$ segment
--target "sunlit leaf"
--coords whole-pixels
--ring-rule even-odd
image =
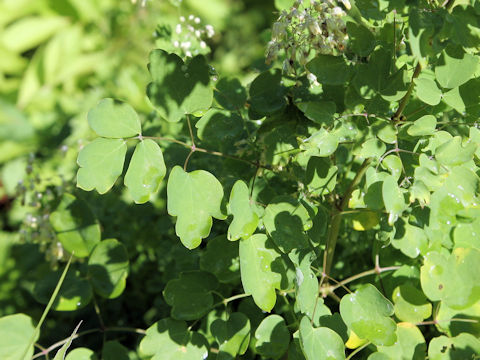
[[[259,221],[258,215],[254,211],[252,205],[252,201],[250,198],[249,190],[246,184],[239,179],[234,185],[230,194],[229,211],[233,216],[233,220],[228,229],[228,239],[234,241],[243,238],[247,238],[255,232]]]
[[[145,139],[137,144],[124,179],[125,186],[127,186],[132,196],[136,203],[143,203],[148,201],[151,195],[157,192],[166,173],[166,169],[162,152],[157,143],[149,139]]]
[[[168,213],[173,216],[177,216],[176,228],[176,233],[187,248],[193,249],[199,246],[202,239],[209,235],[212,224],[212,217],[219,219],[226,219],[221,209],[221,202],[223,198],[223,188],[219,181],[209,172],[202,170],[198,170],[188,173],[184,171],[181,167],[177,166],[172,169],[170,174],[167,187]]]

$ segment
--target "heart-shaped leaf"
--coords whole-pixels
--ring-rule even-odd
[[[87,118],[90,126],[99,136],[107,138],[123,138],[132,137],[141,133],[141,125],[137,114],[133,108],[127,103],[116,102],[114,99],[108,98],[101,100],[94,108],[89,111]]]
[[[305,356],[306,360],[328,360],[332,359],[339,360],[345,359],[345,347],[342,338],[334,331],[329,328],[323,327],[317,328],[313,328],[308,317],[303,317],[300,323],[300,337],[302,349]]]
[[[168,213],[173,216],[177,216],[176,228],[176,233],[187,248],[193,249],[199,246],[202,239],[209,235],[212,224],[212,217],[219,219],[225,219],[226,216],[221,212],[221,204],[223,197],[223,188],[219,181],[209,172],[202,170],[198,170],[188,173],[184,171],[181,167],[177,166],[172,169],[170,174],[167,186],[167,203]]]
[[[125,141],[121,139],[112,139],[98,138],[84,147],[80,152],[78,156],[77,162],[80,167],[77,173],[77,186],[84,190],[89,191],[96,189],[101,195],[110,190],[113,185],[122,172],[127,148]]]
[[[396,323],[390,318],[394,313],[394,308],[391,302],[386,299],[372,284],[367,284],[362,286],[354,293],[345,295],[340,302],[340,313],[346,325],[356,333],[360,338],[367,339],[376,345],[383,345],[387,346],[395,344],[396,338]]]

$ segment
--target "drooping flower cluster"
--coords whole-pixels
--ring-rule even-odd
[[[285,73],[295,73],[295,64],[298,63],[303,67],[315,54],[337,54],[344,51],[348,37],[346,33],[346,25],[343,18],[346,14],[343,8],[334,0],[315,0],[310,1],[310,6],[305,6],[302,0],[297,0],[289,10],[283,10],[272,28],[272,40],[269,42],[266,53],[266,61],[268,65],[280,55],[278,54],[284,54],[283,69]],[[345,8],[350,9],[350,4],[348,0],[343,0],[342,3]]]
[[[188,17],[181,16],[172,33],[170,41],[173,47],[173,51],[182,57],[192,57],[201,54],[206,54],[210,52],[210,49],[206,41],[206,40],[211,38],[216,34],[212,25],[201,25],[201,19],[193,15],[189,15]]]

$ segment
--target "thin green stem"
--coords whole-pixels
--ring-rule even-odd
[[[76,334],[71,339],[74,340],[80,337],[90,334],[100,332],[104,333],[105,332],[129,332],[144,335],[146,334],[146,331],[142,329],[129,327],[109,327],[104,329],[99,328],[87,330]],[[44,349],[40,352],[36,354],[32,357],[32,360],[40,357],[45,356],[48,360],[48,354],[54,350],[62,346],[70,340],[71,337],[64,339],[55,343],[47,348]]]
[[[353,359],[354,354],[355,355],[371,344],[369,341],[368,343],[367,343],[360,347],[356,349],[351,353],[349,355],[346,359],[347,360]]]
[[[61,276],[49,301],[32,335],[26,348],[25,349],[21,359],[25,358],[29,350],[35,343],[35,339],[39,333],[41,327],[47,315],[55,300],[62,285],[71,263],[73,256],[73,251]]]
[[[407,92],[401,100],[399,106],[397,110],[392,118],[395,122],[396,121],[400,120],[400,118],[408,102],[414,87],[414,79],[418,77],[422,69],[420,62],[418,62],[416,66],[409,86]]]
[[[473,319],[453,318],[449,319],[443,320],[435,320],[420,322],[415,324],[416,326],[429,325],[435,325],[439,323],[446,322],[458,322],[473,323],[477,323],[480,321]]]
[[[344,286],[346,284],[364,277],[377,274],[388,271],[392,271],[397,270],[401,267],[399,266],[389,266],[391,267],[377,268],[360,273],[352,276],[339,282],[337,285],[330,287],[330,291],[334,291],[340,287]]]
[[[213,305],[212,309],[221,305],[226,305],[230,302],[235,300],[251,296],[251,294],[247,294],[243,293],[245,294],[240,294],[232,296],[228,298],[223,299],[223,300]]]
[[[345,209],[352,194],[361,181],[367,170],[373,158],[366,158],[360,167],[345,193],[338,207],[334,206],[331,216],[331,221],[327,235],[326,248],[324,252],[323,263],[323,271],[328,277],[332,264],[333,258],[341,224],[342,212]]]

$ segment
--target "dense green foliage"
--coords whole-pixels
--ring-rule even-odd
[[[480,353],[480,229],[479,192],[480,132],[477,121],[480,114],[480,2],[473,1],[308,1],[276,0],[273,4],[214,0],[140,4],[70,0],[64,3],[46,0],[37,2],[0,2],[10,15],[0,17],[4,30],[0,47],[9,56],[0,61],[0,90],[6,99],[0,103],[0,123],[4,230],[0,235],[0,358],[11,360],[36,358],[79,359],[288,359],[292,360],[353,359],[475,359]],[[208,18],[208,25],[190,11]],[[277,17],[273,24],[264,21],[272,16]]]

